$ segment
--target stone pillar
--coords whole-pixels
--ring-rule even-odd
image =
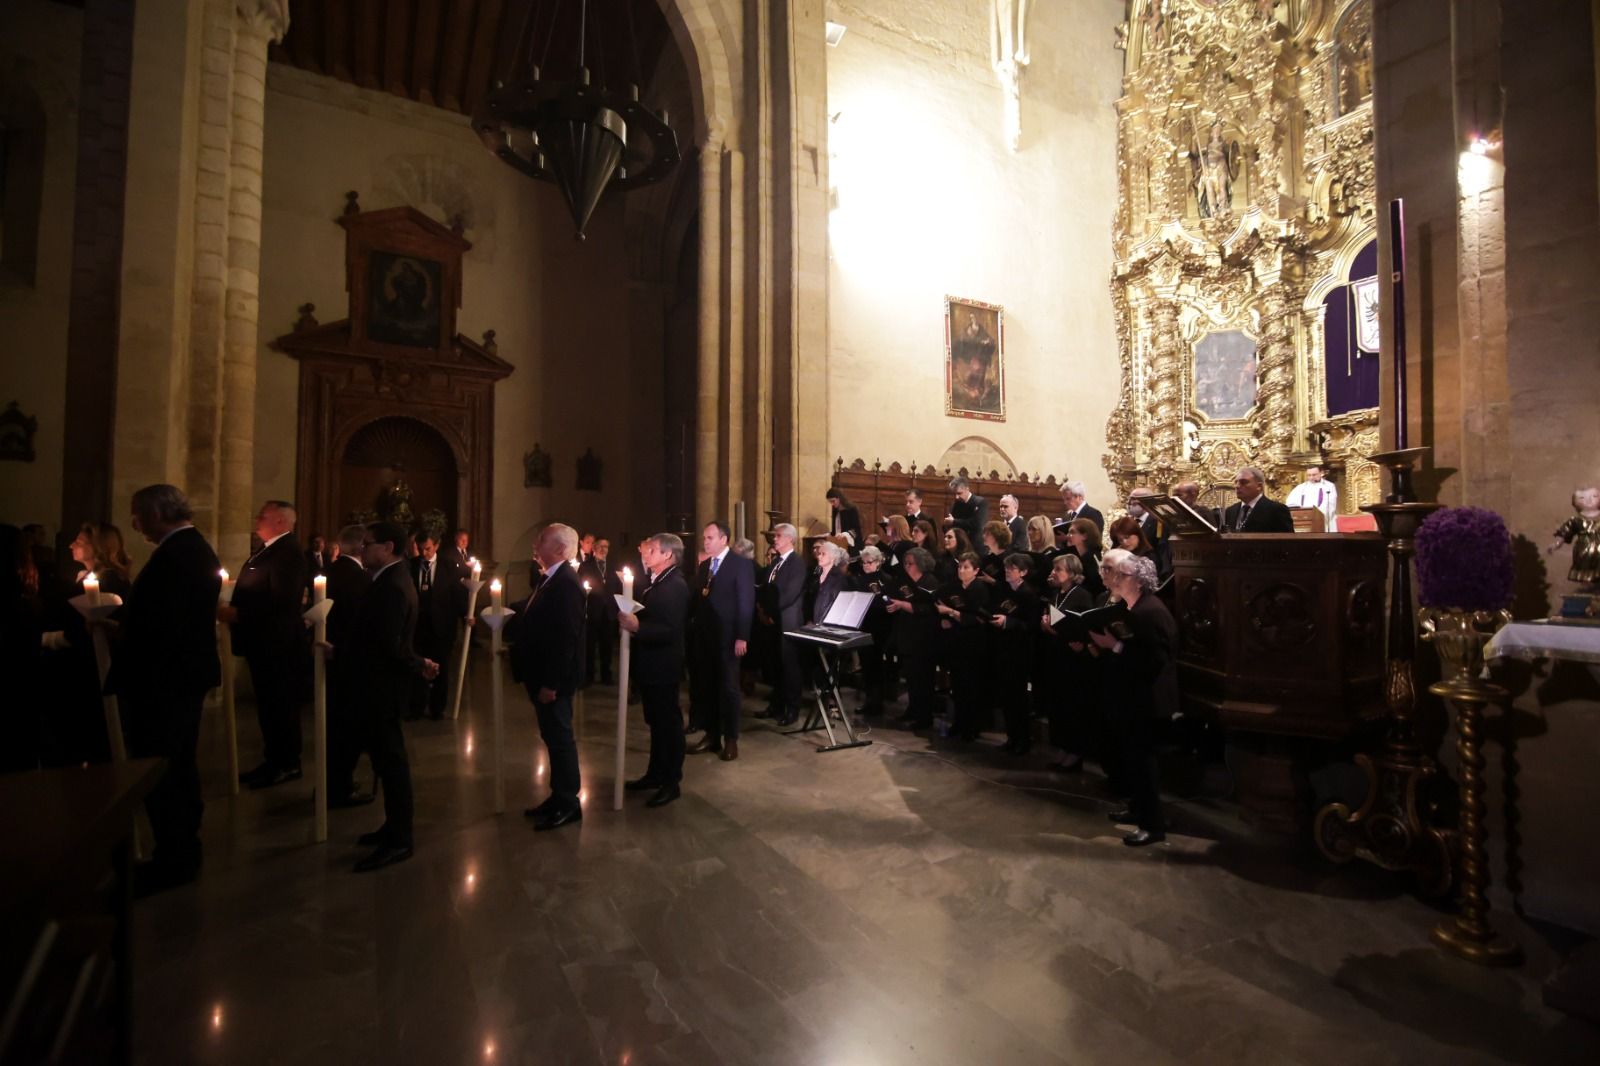
[[[287,0],[239,0],[232,79],[232,137],[229,158],[227,275],[220,477],[218,497],[218,552],[226,560],[247,556],[254,509],[254,417],[258,339],[262,158],[267,52],[269,42],[281,39],[288,26]]]
[[[722,314],[721,136],[713,134],[700,149],[700,186],[699,331],[698,402],[696,424],[695,513],[690,524],[697,528],[718,517],[719,491],[719,445]]]
[[[187,461],[183,486],[195,510],[195,523],[214,543],[218,533],[218,503],[221,460],[225,300],[227,280],[230,162],[233,134],[233,78],[237,19],[234,0],[206,0],[202,20],[202,58],[198,99],[198,154],[195,180],[194,259],[190,315]]]
[[[726,380],[722,389],[724,426],[722,483],[725,487],[725,498],[721,503],[725,519],[731,523],[734,502],[743,499],[746,504],[747,524],[746,535],[764,526],[760,515],[766,504],[748,492],[745,482],[745,368],[746,336],[745,321],[746,261],[745,160],[742,151],[730,150],[725,153],[727,174],[724,198],[725,237],[722,250],[726,299],[724,310],[726,366]]]

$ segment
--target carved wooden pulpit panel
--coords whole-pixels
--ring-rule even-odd
[[[339,224],[346,230],[347,319],[319,325],[306,304],[293,332],[274,340],[273,347],[300,361],[296,494],[302,532],[332,536],[347,523],[385,517],[416,531],[450,532],[457,526],[469,526],[481,553],[491,557],[494,415],[493,386],[514,369],[497,355],[492,329],[480,343],[455,333],[461,297],[462,256],[472,246],[457,233],[408,206],[361,213],[352,194]]]

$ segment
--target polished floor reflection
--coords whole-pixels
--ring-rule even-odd
[[[201,883],[140,903],[137,912],[137,1044],[140,1063],[453,1064],[482,1063],[887,1064],[1172,1063],[1587,1063],[1600,1061],[1600,1032],[1542,1007],[1538,987],[1553,958],[1528,929],[1517,930],[1532,959],[1518,971],[1487,971],[1443,958],[1425,938],[1435,914],[1386,878],[1355,868],[1330,872],[1251,841],[1222,808],[1175,803],[1170,844],[1136,851],[1122,847],[1093,778],[1061,777],[983,749],[959,754],[892,727],[876,730],[872,747],[818,755],[813,744],[749,720],[736,763],[690,756],[681,802],[652,811],[633,793],[622,813],[611,812],[615,690],[590,690],[580,740],[588,812],[581,826],[536,835],[519,812],[543,793],[540,751],[526,698],[508,688],[508,813],[492,815],[487,677],[478,667],[461,720],[408,725],[418,810],[416,859],[373,875],[352,875],[356,836],[382,820],[378,807],[333,812],[330,843],[312,845],[310,780],[232,799],[225,795],[220,720],[207,717],[206,867]],[[634,705],[629,772],[643,770],[647,738]]]

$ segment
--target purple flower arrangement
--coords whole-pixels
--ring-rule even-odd
[[[1511,603],[1514,572],[1511,538],[1503,519],[1497,513],[1477,507],[1442,508],[1425,519],[1414,536],[1419,602],[1426,607],[1472,611],[1499,611]]]

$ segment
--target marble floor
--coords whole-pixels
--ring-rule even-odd
[[[1353,1063],[1592,1063],[1600,1060],[1600,1031],[1541,1006],[1539,985],[1555,958],[1530,928],[1511,926],[1531,957],[1519,970],[1487,971],[1440,956],[1425,936],[1437,914],[1388,878],[1363,868],[1328,869],[1252,838],[1220,803],[1173,802],[1168,845],[1124,849],[1093,775],[1062,777],[982,747],[960,753],[893,727],[879,727],[870,747],[818,755],[813,743],[748,719],[738,762],[690,756],[682,801],[649,811],[638,793],[612,812],[615,690],[590,689],[580,735],[587,813],[581,827],[535,835],[520,810],[542,796],[543,756],[526,698],[508,687],[507,814],[492,814],[487,675],[478,667],[461,720],[407,725],[419,809],[416,858],[374,875],[353,875],[354,837],[382,820],[377,807],[332,812],[330,842],[313,845],[310,781],[228,798],[219,718],[205,723],[207,867],[200,883],[141,902],[136,909],[137,1060],[143,1064],[712,1064]],[[642,771],[648,741],[635,706],[628,741],[630,773]],[[241,707],[246,766],[257,730]]]

